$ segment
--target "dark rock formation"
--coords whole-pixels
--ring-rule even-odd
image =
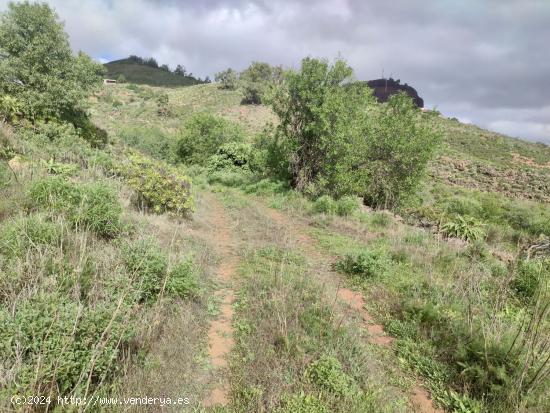
[[[406,92],[413,100],[414,104],[421,108],[425,105],[422,98],[420,98],[416,90],[412,87],[406,84],[400,84],[400,80],[395,80],[390,78],[388,79],[381,79],[371,80],[366,82],[369,87],[374,91],[374,95],[378,101],[382,103],[387,101],[390,96],[399,92],[402,91]]]

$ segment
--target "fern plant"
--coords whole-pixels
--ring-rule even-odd
[[[457,216],[454,220],[450,220],[441,226],[441,230],[446,236],[458,238],[468,241],[475,241],[483,239],[486,235],[485,230],[485,225],[480,221],[472,217],[466,216]]]

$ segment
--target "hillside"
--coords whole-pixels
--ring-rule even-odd
[[[432,163],[429,174],[439,182],[450,185],[491,192],[498,192],[517,198],[538,200],[550,202],[550,147],[540,143],[533,143],[482,129],[474,125],[461,123],[453,119],[439,118],[438,122],[443,134],[443,144],[438,156]],[[98,116],[97,121],[107,127],[112,126],[112,122],[116,122],[118,131],[134,125],[147,124],[164,131],[169,135],[181,126],[182,122],[196,112],[206,111],[217,114],[240,125],[252,136],[260,132],[267,123],[275,122],[276,118],[268,107],[261,105],[241,105],[241,92],[222,90],[213,84],[177,90],[154,88],[137,88],[131,85],[108,88],[98,96],[99,104],[93,108],[94,113],[105,113],[106,117]],[[152,97],[161,93],[168,93],[173,116],[166,119],[155,119],[156,103]],[[107,115],[114,101],[117,109]]]
[[[124,76],[127,82],[138,84],[142,84],[154,86],[174,87],[181,86],[188,86],[203,83],[201,81],[192,76],[184,75],[179,75],[166,71],[159,67],[153,67],[143,64],[137,63],[129,58],[109,62],[103,65],[107,70],[106,78],[117,79],[120,75]]]
[[[3,386],[8,389],[120,398],[139,395],[172,397],[201,412],[345,412],[511,412],[521,402],[521,411],[543,413],[550,409],[548,378],[530,374],[547,371],[548,307],[543,307],[550,273],[543,242],[550,235],[550,149],[447,119],[435,120],[444,133],[442,144],[413,200],[394,210],[374,210],[361,204],[358,198],[310,197],[291,189],[285,181],[256,175],[244,166],[251,157],[247,144],[256,142],[266,126],[279,121],[268,106],[242,105],[240,92],[219,89],[214,83],[178,88],[119,83],[103,87],[89,99],[92,121],[107,131],[111,142],[103,148],[90,148],[68,125],[39,124],[32,128],[2,125],[0,228],[0,317],[2,342],[17,344],[6,347]],[[199,146],[211,133],[200,123],[238,142],[209,157],[199,149],[199,164],[181,163],[182,141]],[[534,381],[522,384],[525,395],[513,390],[522,365]],[[96,411],[114,411],[112,406],[104,405]],[[59,353],[76,355],[77,359],[59,357]],[[0,410],[13,406],[0,400]]]

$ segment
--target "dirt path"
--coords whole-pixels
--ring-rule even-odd
[[[394,338],[386,334],[382,325],[377,323],[365,307],[364,296],[360,293],[340,285],[337,293],[340,300],[346,304],[351,311],[354,311],[360,315],[363,321],[368,334],[368,338],[369,342],[377,345],[388,347],[392,345]],[[328,257],[328,262],[326,254],[321,254],[316,247],[316,242],[313,238],[306,234],[306,228],[278,211],[259,204],[259,208],[279,225],[285,227],[289,232],[293,234],[298,244],[306,251],[307,255],[319,261],[326,261],[327,267],[336,260],[336,257]],[[411,400],[411,404],[415,412],[422,413],[443,413],[443,410],[436,408],[427,390],[418,385],[412,389]]]
[[[229,402],[229,385],[225,371],[228,365],[228,356],[234,344],[232,323],[233,311],[233,304],[235,296],[232,286],[232,279],[239,261],[238,257],[233,250],[233,241],[231,235],[231,229],[224,209],[214,196],[209,195],[208,199],[212,209],[212,224],[216,231],[215,243],[220,255],[221,262],[217,272],[217,281],[220,287],[214,295],[220,300],[220,312],[217,318],[212,322],[208,333],[209,351],[209,358],[212,366],[215,370],[215,386],[203,402],[203,406],[226,406]]]

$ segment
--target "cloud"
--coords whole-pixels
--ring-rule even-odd
[[[83,50],[96,58],[121,58],[133,54],[156,57],[160,63],[182,64],[190,71],[203,77],[230,66],[241,70],[254,59],[297,68],[301,58],[307,55],[334,58],[341,55],[354,67],[357,79],[369,79],[391,75],[414,86],[429,106],[437,106],[444,114],[470,120],[478,125],[533,140],[542,140],[550,144],[548,112],[550,89],[550,57],[546,43],[550,36],[550,3],[546,0],[426,0],[414,3],[409,0],[378,1],[348,0],[325,0],[314,2],[303,0],[164,0],[49,0],[65,23],[74,48]],[[4,8],[8,1],[0,0],[0,8]]]

